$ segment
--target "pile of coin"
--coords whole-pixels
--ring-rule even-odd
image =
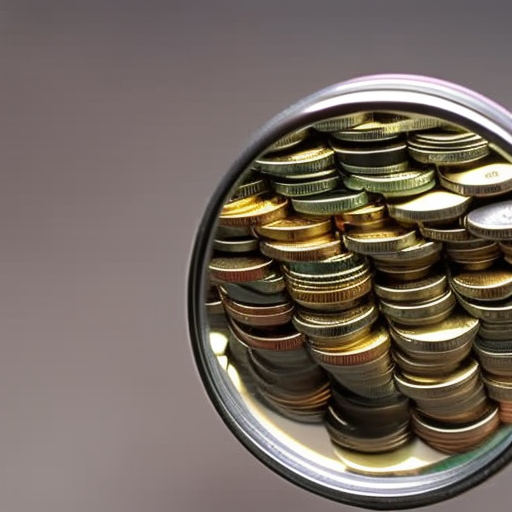
[[[223,308],[231,333],[230,348],[234,361],[243,366],[258,397],[272,409],[299,421],[324,421],[333,443],[350,450],[375,453],[393,450],[410,441],[413,432],[431,446],[445,453],[460,453],[476,447],[496,431],[500,423],[512,421],[512,311],[512,202],[505,195],[512,191],[512,164],[504,160],[481,136],[433,117],[390,112],[362,112],[326,120],[282,138],[254,163],[220,212],[208,274],[213,287],[206,302],[213,315]]]

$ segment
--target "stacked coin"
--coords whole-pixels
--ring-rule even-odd
[[[229,320],[231,332],[230,351],[248,367],[259,396],[269,407],[299,421],[317,421],[323,416],[334,444],[367,453],[392,450],[410,439],[409,419],[415,433],[429,444],[448,454],[472,449],[494,432],[499,422],[512,420],[512,347],[509,336],[512,326],[512,199],[498,200],[512,190],[512,166],[479,135],[428,116],[389,112],[359,112],[322,121],[283,137],[255,161],[220,213],[209,270],[213,287],[207,301],[211,315],[218,315],[219,299]],[[487,396],[500,403],[499,415]],[[485,386],[479,373],[484,368]]]

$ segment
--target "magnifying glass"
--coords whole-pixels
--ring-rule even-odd
[[[377,75],[347,81],[316,92],[280,113],[259,131],[213,192],[198,229],[189,269],[188,307],[190,338],[201,378],[214,406],[234,435],[261,461],[286,479],[319,495],[347,504],[374,509],[410,508],[447,499],[469,489],[505,466],[512,456],[512,116],[506,110],[475,92],[437,79],[404,75]]]

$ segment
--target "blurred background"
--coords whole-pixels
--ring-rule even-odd
[[[296,100],[329,84],[370,73],[401,72],[429,75],[461,83],[512,109],[512,82],[510,20],[512,4],[505,1],[354,2],[204,1],[108,0],[28,1],[0,1],[0,510],[7,512],[154,512],[295,510],[323,512],[354,509],[309,494],[272,473],[245,450],[223,424],[206,397],[192,357],[186,323],[186,275],[194,237],[203,209],[220,179],[253,133],[267,120]],[[509,502],[511,467],[469,493],[435,507],[438,511],[479,510],[493,502]]]

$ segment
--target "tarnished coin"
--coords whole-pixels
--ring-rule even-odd
[[[235,283],[259,280],[269,276],[272,272],[272,259],[257,255],[255,256],[219,257],[215,257],[210,260],[209,267],[210,275],[212,279],[218,282],[228,282]]]
[[[413,431],[428,444],[440,451],[448,454],[463,453],[477,447],[492,435],[498,428],[500,424],[499,411],[497,407],[490,407],[484,416],[479,420],[468,424],[458,425],[446,424],[433,420],[428,420],[418,412],[413,411],[411,416]]]
[[[512,200],[506,200],[480,207],[470,211],[466,217],[466,227],[470,233],[478,237],[494,240],[503,240],[512,239]]]
[[[259,242],[256,238],[252,237],[240,237],[238,238],[215,239],[213,245],[215,250],[222,252],[233,253],[245,253],[255,251],[259,248]]]
[[[406,304],[402,302],[393,302],[381,300],[380,305],[382,313],[399,324],[408,325],[416,325],[419,321],[426,325],[431,325],[445,320],[451,313],[456,304],[456,300],[451,290],[449,290],[439,298],[427,301],[418,301],[410,302]]]
[[[391,217],[399,220],[415,222],[446,222],[455,220],[465,213],[471,202],[471,198],[463,196],[450,192],[442,190],[435,190],[426,193],[413,199],[401,203],[388,204],[388,212]]]

